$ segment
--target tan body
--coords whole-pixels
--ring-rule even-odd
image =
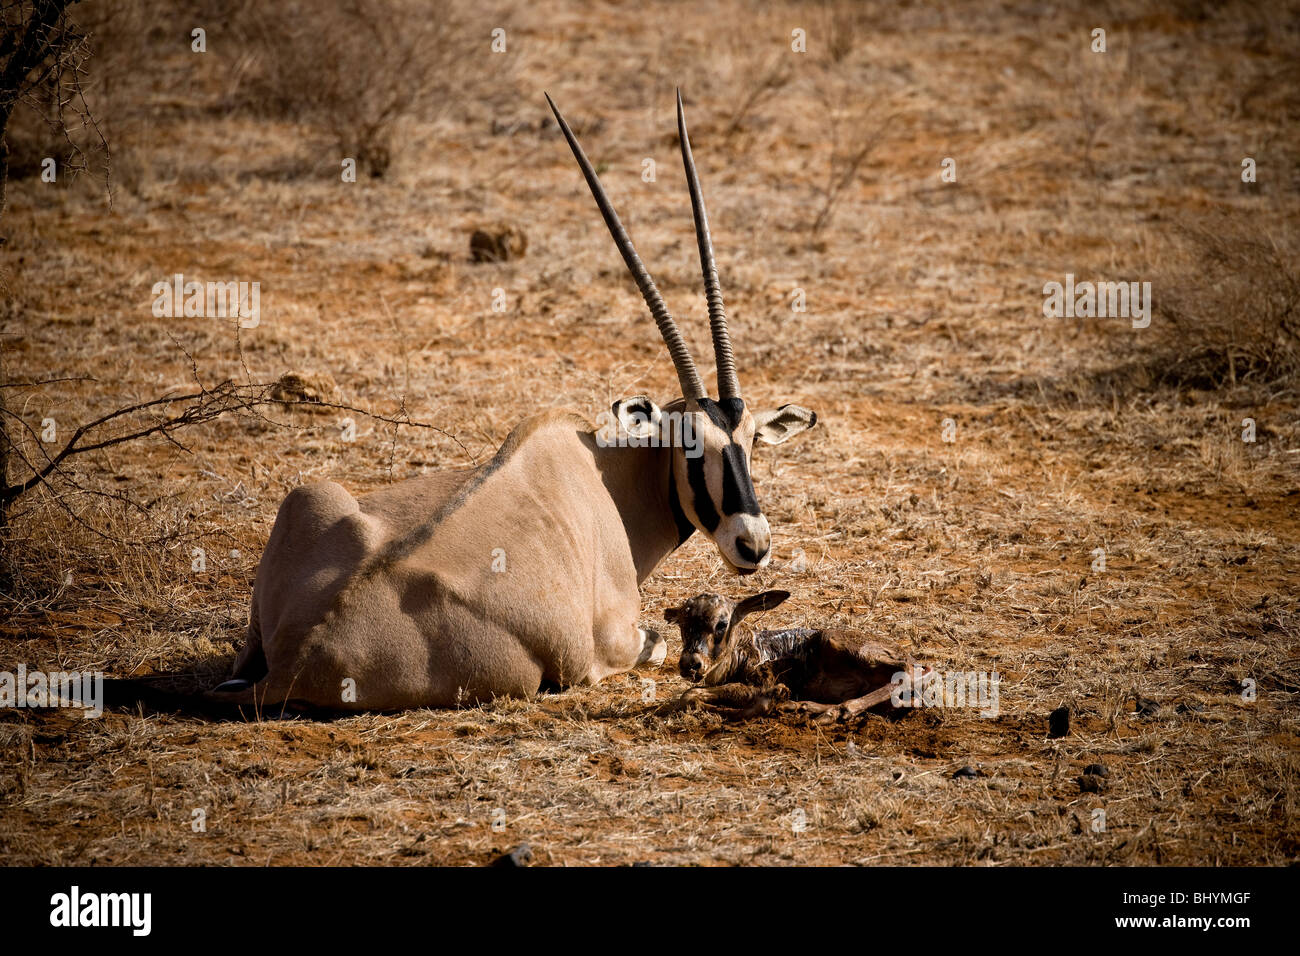
[[[337,483],[323,482],[298,488],[283,502],[258,571],[247,644],[235,669],[256,679],[257,656],[264,655],[269,678],[245,693],[248,702],[290,700],[331,709],[387,709],[452,706],[503,696],[533,696],[543,684],[586,684],[629,669],[655,649],[657,634],[638,630],[639,585],[679,543],[668,505],[669,449],[600,448],[590,423],[575,415],[551,411],[520,423],[491,461],[476,469],[418,477],[355,499]],[[545,502],[529,501],[537,474],[564,474]]]

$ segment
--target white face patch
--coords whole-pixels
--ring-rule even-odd
[[[765,515],[738,514],[723,518],[714,539],[723,556],[737,568],[754,569],[766,567],[770,562],[770,527]]]
[[[674,465],[678,492],[685,516],[698,529],[710,537],[725,560],[736,570],[749,573],[769,564],[770,529],[758,503],[750,474],[750,454],[754,433],[754,423],[742,404],[721,411],[716,404],[702,401],[703,409],[689,413],[695,424],[695,435],[703,444],[703,454],[694,460],[679,456]]]

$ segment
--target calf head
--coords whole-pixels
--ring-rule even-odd
[[[683,647],[679,661],[679,671],[684,678],[698,682],[710,664],[723,658],[733,650],[739,633],[737,626],[748,614],[773,609],[790,597],[789,591],[773,590],[752,595],[737,602],[714,593],[705,593],[692,597],[679,606],[664,610],[664,619],[679,626]]]

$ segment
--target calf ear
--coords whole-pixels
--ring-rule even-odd
[[[768,444],[778,444],[814,426],[817,421],[816,413],[800,406],[788,404],[777,409],[762,411],[755,414],[756,438]]]
[[[649,398],[644,395],[614,402],[611,408],[616,419],[629,436],[640,438],[646,438],[659,433],[662,416],[661,409]]]
[[[773,590],[747,597],[738,603],[732,615],[732,626],[742,618],[753,612],[770,610],[778,606],[790,597],[790,592],[779,590]]]
[[[680,617],[681,609],[678,607],[671,607],[664,610],[663,615],[664,620],[671,623],[678,623]]]

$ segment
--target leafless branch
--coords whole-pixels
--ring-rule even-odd
[[[62,466],[73,456],[101,450],[154,436],[160,436],[184,449],[175,436],[176,431],[215,420],[230,412],[252,412],[268,405],[322,407],[351,412],[394,426],[394,435],[403,426],[432,430],[454,441],[468,457],[469,451],[456,436],[435,425],[412,419],[403,404],[397,416],[391,416],[343,403],[273,397],[274,383],[237,384],[228,380],[216,386],[177,396],[160,397],[115,409],[79,426],[67,442],[43,463],[31,461],[5,431],[0,434],[7,447],[31,473],[27,478],[0,488],[0,508],[6,508],[24,493],[41,484],[49,484],[53,477],[67,478]],[[180,411],[102,438],[98,437],[106,426],[126,418],[179,405],[183,406]],[[33,439],[37,437],[31,425],[14,412],[0,408],[0,415],[17,422]]]

